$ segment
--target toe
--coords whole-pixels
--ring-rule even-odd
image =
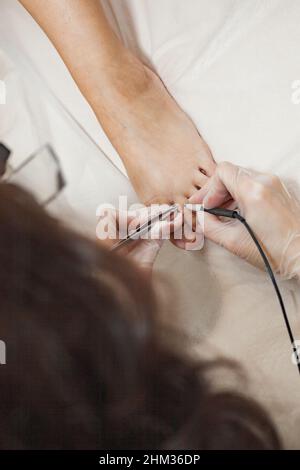
[[[202,188],[207,181],[208,179],[207,173],[206,175],[204,172],[205,171],[200,168],[199,168],[194,172],[193,185],[198,188]]]
[[[203,147],[198,159],[199,163],[199,170],[203,172],[206,176],[210,177],[214,173],[216,165],[211,152],[208,146],[205,141],[202,141],[202,143]]]
[[[174,198],[174,202],[180,205],[181,206],[183,206],[186,202],[188,200],[188,196],[189,192],[185,192],[182,194],[178,195],[175,197]]]
[[[189,194],[189,197],[187,197],[187,200],[189,200],[191,196],[201,188],[199,185],[195,184],[193,185],[192,185],[190,189],[186,194],[188,196]]]

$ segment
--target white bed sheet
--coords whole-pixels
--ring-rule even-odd
[[[138,55],[149,63],[162,78],[170,92],[192,118],[197,127],[212,149],[216,161],[227,160],[247,166],[278,173],[296,187],[300,182],[300,106],[292,103],[292,83],[300,78],[300,0],[102,0],[108,15],[124,42]],[[162,270],[173,273],[179,295],[182,325],[197,337],[209,337],[210,344],[240,361],[247,367],[256,393],[272,410],[278,421],[287,446],[300,448],[300,405],[299,378],[289,359],[289,344],[274,294],[266,276],[220,249],[206,242],[204,251],[197,253],[180,252],[166,243],[163,249],[157,266]],[[121,162],[53,47],[43,33],[16,0],[0,0],[0,40],[9,43],[30,58],[51,89],[116,165],[123,169]],[[284,283],[282,287],[290,318],[297,336],[300,340],[300,289],[291,283]],[[88,205],[96,205],[101,201],[93,199]]]
[[[293,102],[293,83],[300,78],[300,0],[166,0],[102,0],[107,14],[125,44],[151,66],[160,76],[170,92],[192,119],[210,147],[217,162],[224,160],[256,169],[278,173],[298,192],[300,183],[300,105]],[[181,253],[169,246],[165,247],[160,260],[160,267],[168,272],[172,271],[185,293],[181,301],[182,319],[185,326],[196,336],[206,336],[209,332],[210,342],[220,350],[243,362],[249,373],[259,397],[267,403],[276,417],[287,446],[300,448],[300,381],[295,367],[291,363],[288,339],[274,293],[266,276],[215,246],[207,243],[203,253]],[[291,282],[285,282],[282,287],[290,318],[298,339],[300,339],[300,288]]]

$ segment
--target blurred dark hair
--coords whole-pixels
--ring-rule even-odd
[[[0,184],[0,335],[7,348],[7,364],[0,367],[1,398],[0,403],[0,449],[7,449],[219,449],[280,449],[279,439],[270,419],[258,404],[237,394],[216,390],[207,378],[208,363],[194,361],[185,349],[169,345],[162,339],[159,320],[159,305],[150,281],[135,265],[99,245],[72,232],[50,216],[25,192],[19,188],[8,184]]]

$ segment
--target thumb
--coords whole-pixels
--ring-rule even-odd
[[[136,243],[134,248],[130,252],[131,257],[140,267],[151,270],[161,248],[163,244],[163,240],[157,239],[158,240],[152,239],[147,240],[140,240]]]
[[[223,162],[218,165],[214,174],[201,189],[192,196],[189,201],[192,203],[203,203],[205,207],[210,208],[223,206],[222,205],[232,199],[238,200],[238,190],[237,186],[238,180],[238,176],[240,172],[240,167],[233,165],[228,162]]]

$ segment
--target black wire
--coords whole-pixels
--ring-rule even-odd
[[[220,208],[215,208],[211,209],[204,209],[204,211],[213,214],[213,215],[226,217],[236,219],[238,220],[244,225],[256,246],[262,258],[275,290],[282,312],[287,330],[290,339],[297,363],[298,371],[300,375],[300,361],[295,341],[288,317],[283,299],[275,277],[269,261],[267,257],[255,235],[253,231],[245,219],[238,212]]]

